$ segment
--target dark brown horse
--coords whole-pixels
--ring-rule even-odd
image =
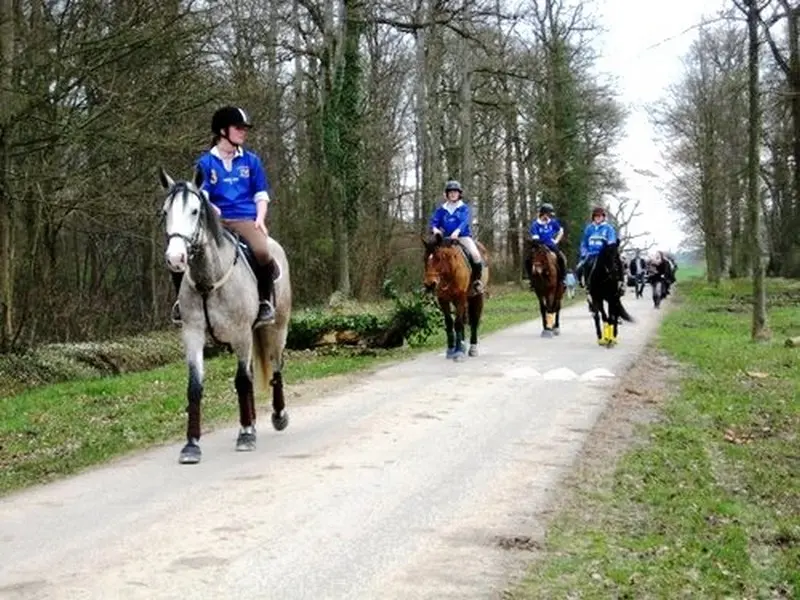
[[[561,304],[565,289],[564,281],[559,277],[557,256],[538,240],[533,240],[531,248],[531,283],[538,298],[543,327],[541,337],[552,337],[560,334],[560,316]]]
[[[478,356],[478,329],[482,313],[484,300],[483,293],[475,293],[471,284],[471,267],[466,253],[457,241],[436,234],[428,237],[421,236],[425,250],[424,258],[425,262],[424,283],[426,289],[436,294],[438,302],[444,316],[447,340],[447,350],[446,357],[459,361],[464,359],[465,322],[469,319],[470,331],[470,339],[469,356]],[[482,280],[485,289],[488,280],[488,264],[483,265]],[[476,242],[485,263],[487,254],[482,244]]]

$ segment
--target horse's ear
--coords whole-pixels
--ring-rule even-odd
[[[166,192],[173,187],[175,182],[167,173],[163,167],[159,167],[159,180],[162,187]]]
[[[195,166],[193,181],[194,185],[199,189],[202,185],[204,181],[205,177],[203,172],[199,165]]]

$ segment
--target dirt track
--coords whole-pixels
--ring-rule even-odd
[[[646,301],[626,297],[629,310],[639,322],[622,326],[620,346],[610,351],[595,346],[590,318],[583,303],[568,309],[562,317],[562,337],[541,341],[538,321],[512,328],[482,339],[482,356],[457,365],[438,352],[388,367],[323,395],[312,404],[289,407],[293,421],[285,433],[272,432],[262,417],[258,450],[250,454],[234,453],[235,429],[220,430],[203,438],[204,461],[195,467],[176,464],[180,443],[158,448],[73,478],[0,499],[0,598],[292,598],[404,598],[486,598],[498,593],[527,557],[515,550],[514,538],[539,532],[549,492],[562,479],[607,401],[610,388],[645,345],[661,315]]]

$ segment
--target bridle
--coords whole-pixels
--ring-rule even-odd
[[[202,253],[203,247],[201,243],[204,231],[201,225],[203,218],[207,218],[208,202],[200,193],[190,189],[184,182],[176,183],[170,193],[170,199],[169,207],[171,207],[181,190],[184,198],[190,194],[195,195],[200,201],[200,211],[195,229],[190,237],[181,233],[166,233],[166,244],[168,245],[172,239],[177,238],[183,240],[187,248],[187,257],[189,262]],[[197,290],[205,300],[210,293],[222,287],[231,276],[238,261],[240,252],[235,248],[233,260],[220,279],[209,286],[205,285],[199,286],[192,278],[188,269],[185,272],[185,277],[190,286]],[[229,237],[234,237],[224,230]]]

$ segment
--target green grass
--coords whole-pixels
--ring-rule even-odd
[[[783,348],[784,338],[800,334],[800,282],[769,280],[769,318],[774,337],[771,343],[757,344],[750,342],[750,282],[726,282],[716,289],[698,280],[681,282],[678,308],[666,317],[658,343],[683,365],[681,387],[668,402],[659,421],[644,428],[641,444],[622,457],[611,477],[595,486],[580,487],[573,505],[556,517],[549,530],[542,558],[533,565],[526,580],[511,596],[515,598],[800,598],[800,363],[797,349]]]
[[[51,480],[148,445],[181,438],[185,429],[186,368],[181,361],[149,371],[42,386],[17,395],[0,398],[0,495],[25,486]],[[416,348],[405,348],[366,355],[349,352],[326,354],[303,352],[293,353],[288,357],[284,374],[287,386],[306,380],[372,368],[388,361],[405,358],[421,351],[444,347],[444,331],[437,331],[427,342]],[[232,382],[236,364],[232,356],[225,355],[206,361],[203,425],[206,432],[216,425],[233,421],[239,413]],[[512,287],[492,286],[497,294],[487,300],[480,335],[531,319],[534,315],[534,298],[531,293]],[[259,399],[261,408],[268,400]]]

